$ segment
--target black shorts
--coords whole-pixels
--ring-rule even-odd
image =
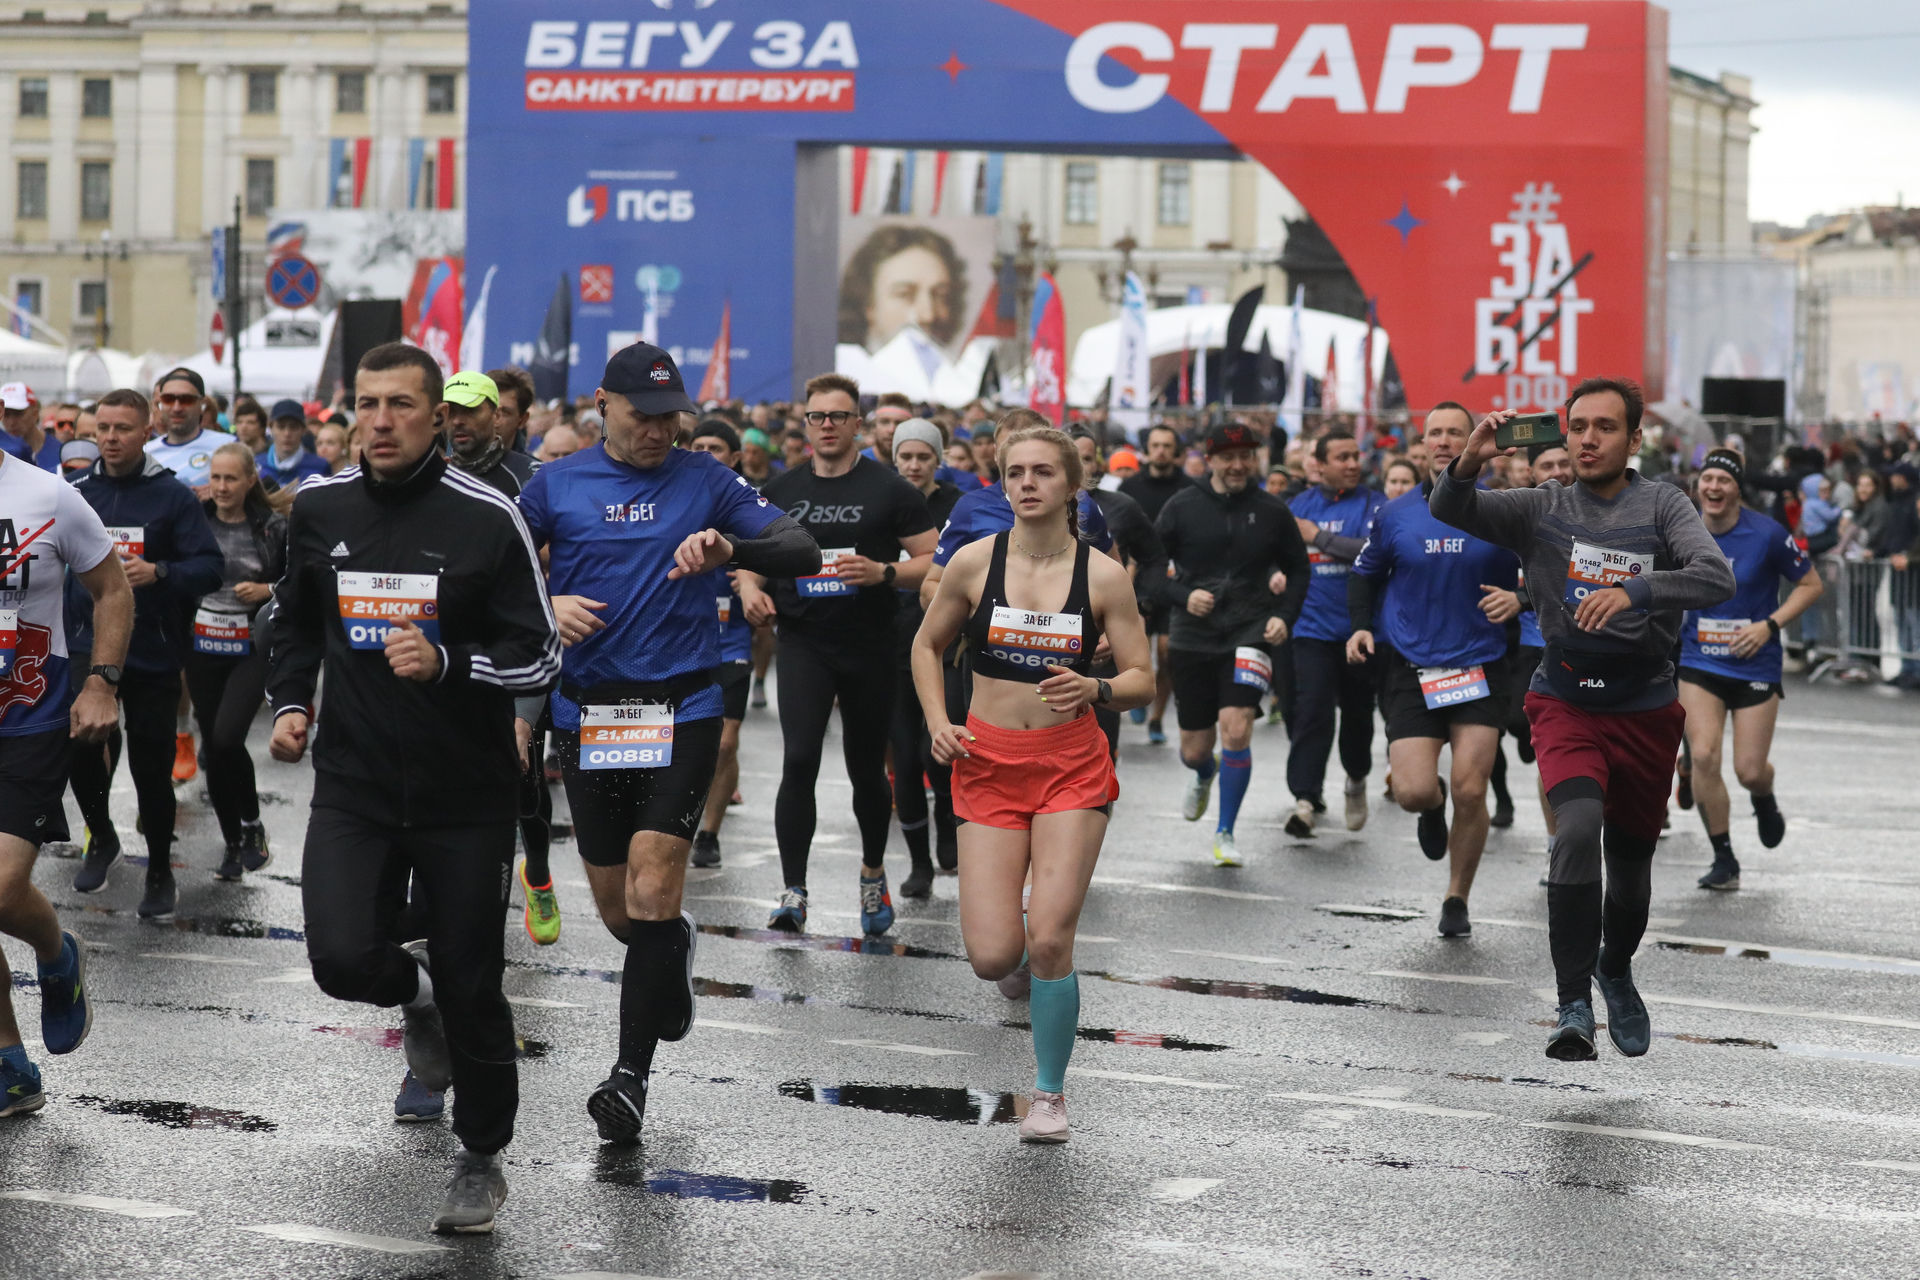
[[[554,735],[574,827],[576,846],[585,862],[601,867],[626,866],[632,836],[641,831],[658,831],[690,842],[703,813],[715,771],[721,728],[721,717],[707,717],[674,725],[671,764],[657,768],[584,770],[579,767],[579,731],[556,729]]]
[[[1169,649],[1168,663],[1179,728],[1184,731],[1199,731],[1213,728],[1223,707],[1258,709],[1271,687],[1271,676],[1266,684],[1242,683],[1236,679],[1236,657],[1235,653],[1215,654]],[[1267,655],[1271,672],[1271,651],[1264,646],[1256,646],[1261,654]]]
[[[1509,657],[1481,664],[1488,683],[1488,696],[1441,709],[1428,709],[1420,684],[1418,669],[1396,653],[1382,647],[1380,704],[1389,743],[1405,738],[1450,739],[1450,728],[1459,725],[1479,725],[1505,730],[1514,673]]]
[[[1167,635],[1170,631],[1171,607],[1166,605],[1160,605],[1144,611],[1142,616],[1146,632],[1149,636]]]
[[[66,841],[70,836],[62,798],[68,785],[72,746],[67,727],[31,734],[0,737],[0,833],[15,836],[37,847],[48,842]],[[84,750],[103,751],[101,743],[84,744]]]
[[[1680,667],[1677,674],[1680,681],[1702,688],[1723,702],[1731,712],[1763,705],[1775,698],[1784,699],[1783,686],[1778,682],[1744,681],[1697,669]]]
[[[737,721],[743,721],[747,712],[752,676],[752,659],[741,659],[722,663],[719,668],[717,681],[723,700],[722,718]]]

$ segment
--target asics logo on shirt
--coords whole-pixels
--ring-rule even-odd
[[[1465,550],[1465,537],[1447,537],[1445,538],[1429,538],[1424,540],[1424,552],[1429,555],[1459,553]]]
[[[864,518],[864,504],[812,504],[804,499],[798,499],[789,507],[788,512],[797,522],[813,524],[856,524]]]
[[[657,503],[635,503],[622,505],[609,505],[605,507],[605,523],[628,523],[651,522],[656,518]]]

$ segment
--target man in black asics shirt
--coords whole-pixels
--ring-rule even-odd
[[[805,417],[812,457],[769,481],[762,494],[808,530],[822,550],[823,567],[816,577],[768,580],[742,570],[736,579],[745,615],[755,626],[777,620],[780,639],[777,667],[784,764],[775,809],[775,825],[786,889],[768,927],[798,932],[804,929],[807,907],[807,864],[816,822],[815,788],[827,724],[836,699],[840,705],[844,751],[863,848],[860,890],[862,931],[873,936],[887,932],[894,915],[882,864],[891,821],[892,795],[884,768],[893,704],[894,626],[900,590],[916,590],[931,563],[938,535],[921,491],[882,464],[858,454],[858,385],[842,375],[824,374],[808,382]]]

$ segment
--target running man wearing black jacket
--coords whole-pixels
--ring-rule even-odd
[[[434,1230],[486,1233],[507,1190],[498,1152],[511,1140],[517,1101],[516,1049],[510,1010],[502,991],[504,915],[518,809],[513,697],[545,690],[560,674],[560,639],[528,531],[513,503],[485,484],[448,467],[441,450],[442,377],[431,356],[397,342],[370,350],[357,369],[355,398],[365,462],[303,489],[291,512],[289,566],[272,605],[269,694],[276,716],[271,750],[276,759],[296,763],[306,751],[316,685],[324,666],[326,697],[302,877],[309,954],[316,982],[335,998],[403,1009],[408,1067],[428,1089],[458,1085],[453,1130],[464,1144]],[[424,897],[428,944],[404,949],[388,936],[410,869]]]
[[[1162,509],[1155,527],[1176,572],[1158,585],[1172,611],[1169,658],[1180,730],[1182,760],[1196,775],[1187,790],[1182,816],[1197,822],[1205,813],[1215,770],[1222,774],[1220,813],[1212,849],[1216,866],[1241,866],[1234,838],[1235,821],[1250,780],[1252,730],[1258,706],[1271,687],[1274,653],[1287,639],[1302,610],[1310,573],[1308,553],[1297,523],[1286,503],[1253,485],[1256,439],[1245,425],[1228,422],[1214,428],[1207,438],[1210,483],[1174,494]],[[1275,569],[1286,575],[1284,594],[1276,596],[1269,587]],[[1217,762],[1213,754],[1217,720],[1222,752]]]
[[[1163,423],[1149,428],[1145,437],[1145,466],[1121,482],[1119,491],[1138,504],[1150,520],[1157,521],[1161,511],[1174,494],[1197,485],[1179,466],[1182,443],[1178,430]],[[1162,716],[1172,694],[1171,671],[1168,659],[1169,632],[1172,613],[1157,594],[1142,594],[1142,611],[1155,652],[1156,670],[1156,695],[1149,709],[1134,712],[1136,724],[1143,715],[1148,724],[1150,743],[1163,743]]]

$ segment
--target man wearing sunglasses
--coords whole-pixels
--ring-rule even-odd
[[[213,451],[236,437],[204,426],[205,383],[199,373],[182,366],[165,373],[156,384],[155,404],[159,410],[158,421],[165,434],[147,443],[145,452],[174,473],[178,480],[192,488],[203,501],[210,495],[210,464]]]

